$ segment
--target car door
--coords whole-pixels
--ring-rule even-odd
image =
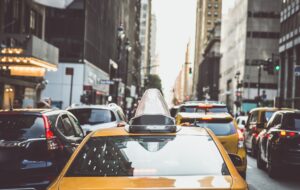
[[[276,114],[270,124],[270,125],[267,126],[266,133],[264,136],[264,138],[262,140],[262,147],[264,160],[267,161],[268,146],[269,138],[272,134],[273,129],[280,124],[281,124],[282,118],[282,114]]]
[[[255,129],[258,117],[258,111],[253,111],[250,115],[247,122],[245,130],[245,143],[247,148],[252,148],[252,141],[254,130]]]

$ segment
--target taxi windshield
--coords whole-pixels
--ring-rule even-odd
[[[214,142],[209,136],[191,136],[185,135],[167,136],[131,136],[115,137],[93,137],[83,147],[71,165],[67,173],[66,177],[95,176],[185,176],[208,175],[229,175],[227,167]]]

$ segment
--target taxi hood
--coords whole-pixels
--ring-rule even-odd
[[[148,89],[144,94],[137,108],[135,116],[130,120],[129,124],[132,125],[175,125],[175,120],[171,116],[167,105],[162,95],[158,89]]]
[[[66,177],[61,180],[59,187],[60,190],[69,189],[83,189],[87,190],[104,189],[108,190],[111,189],[166,189],[193,189],[197,190],[202,189],[216,189],[220,190],[225,189],[230,189],[233,185],[233,181],[231,176],[169,176],[171,177],[166,176],[164,177],[81,177]],[[244,187],[240,189],[245,189]]]

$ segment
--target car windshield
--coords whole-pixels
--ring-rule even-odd
[[[226,106],[222,107],[221,106],[219,107],[203,108],[196,106],[183,106],[180,108],[180,112],[193,113],[203,113],[207,112],[216,113],[228,113],[228,110]]]
[[[229,175],[227,167],[220,153],[211,137],[207,136],[190,136],[186,135],[178,136],[163,136],[142,136],[102,137],[94,137],[89,140],[80,151],[71,165],[67,173],[67,177],[86,176],[185,176],[208,175]]]
[[[299,131],[300,131],[300,114],[288,114],[284,117],[283,121],[283,125],[284,129],[288,130]]]
[[[196,122],[196,126],[201,127],[206,127],[212,130],[216,136],[226,136],[231,135],[236,133],[236,128],[234,126],[233,121],[223,120],[225,121],[198,121]]]
[[[38,138],[45,137],[45,130],[43,121],[42,117],[37,116],[33,115],[21,115],[17,114],[19,115],[0,115],[0,141],[2,140],[15,141],[25,140],[33,138]]]
[[[76,109],[68,110],[72,113],[73,113],[78,120],[81,125],[86,125],[86,124],[90,125],[94,125],[112,122],[117,120],[116,119],[115,116],[112,111],[104,109],[93,109],[88,108],[84,109]]]
[[[262,122],[268,122],[275,112],[276,111],[265,111],[267,112],[263,112],[261,116],[262,118],[261,117]]]

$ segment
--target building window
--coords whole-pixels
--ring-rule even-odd
[[[36,14],[32,9],[30,12],[30,29],[34,29],[33,30],[35,29],[36,19]]]
[[[208,20],[207,23],[209,25],[211,25],[212,24],[211,20]]]
[[[214,15],[216,18],[218,16],[218,12],[215,12]]]
[[[208,3],[208,8],[211,8],[212,7],[211,3]]]
[[[214,3],[216,4],[214,5],[215,9],[218,9],[219,5],[218,7],[218,3]]]
[[[208,12],[208,16],[211,16],[211,12],[209,10]]]

